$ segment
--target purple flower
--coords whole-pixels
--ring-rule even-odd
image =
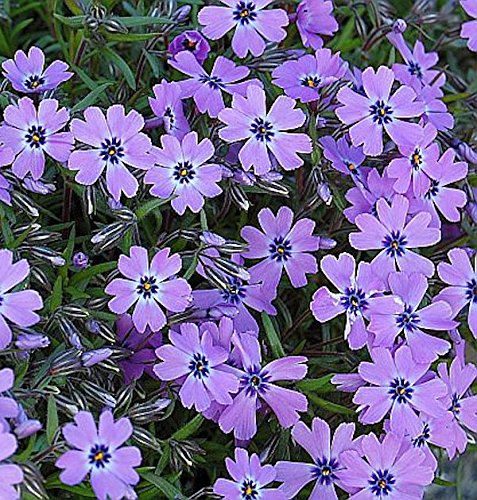
[[[316,260],[310,253],[318,250],[320,241],[319,237],[312,235],[316,224],[310,219],[300,219],[293,225],[294,214],[290,208],[283,206],[278,211],[276,217],[268,207],[259,212],[258,217],[262,231],[252,226],[245,226],[241,232],[241,236],[249,245],[249,250],[242,254],[245,258],[254,259],[265,259],[249,269],[251,281],[261,281],[265,287],[270,288],[270,295],[273,290],[275,294],[284,269],[285,270],[293,287],[298,288],[307,285],[306,273],[315,274],[317,270]]]
[[[443,300],[436,301],[429,305],[420,309],[419,306],[425,296],[428,286],[425,276],[419,273],[411,273],[399,272],[389,274],[389,285],[393,295],[373,298],[369,306],[369,313],[371,320],[368,330],[375,334],[374,346],[380,346],[391,347],[399,334],[403,333],[410,348],[414,359],[419,363],[429,363],[436,360],[439,355],[444,355],[450,348],[450,342],[425,333],[421,329],[428,330],[448,331],[454,328],[459,324],[452,320],[453,314],[450,306]]]
[[[193,292],[193,297],[194,305],[198,308],[207,310],[218,306],[227,305],[234,306],[237,310],[237,314],[233,317],[234,327],[237,333],[250,332],[254,332],[258,335],[259,327],[256,321],[248,309],[249,308],[259,311],[263,311],[273,315],[277,313],[276,308],[270,303],[274,299],[269,290],[263,287],[261,283],[247,283],[235,277],[224,277],[227,283],[226,288],[222,289],[202,290],[197,290]]]
[[[133,429],[128,418],[120,418],[115,422],[111,411],[104,411],[99,418],[99,424],[97,428],[91,413],[84,411],[79,411],[74,418],[75,423],[66,424],[63,428],[63,435],[68,444],[73,448],[58,458],[55,465],[63,470],[60,475],[60,479],[63,483],[71,486],[82,483],[89,472],[92,489],[99,500],[105,500],[109,498],[118,500],[124,497],[130,486],[138,483],[140,478],[134,468],[140,465],[142,460],[140,450],[132,446],[120,446],[131,436]]]
[[[391,500],[407,500],[423,498],[424,492],[424,487],[430,484],[434,477],[432,468],[426,464],[426,456],[420,449],[411,447],[403,452],[402,447],[404,438],[392,432],[385,435],[381,443],[373,433],[364,436],[361,443],[363,457],[356,451],[346,451],[342,453],[342,462],[347,467],[346,474],[343,474],[343,482],[345,486],[355,493],[350,495],[350,500],[369,500],[385,498]]]
[[[228,405],[232,403],[231,394],[237,392],[239,384],[238,378],[232,373],[226,371],[226,362],[229,356],[229,351],[220,346],[214,345],[212,335],[207,331],[203,332],[202,336],[199,335],[199,328],[193,323],[183,323],[180,327],[180,333],[170,330],[168,335],[173,345],[163,345],[156,350],[156,355],[162,362],[154,366],[154,372],[159,379],[168,381],[179,379],[182,386],[179,393],[183,405],[187,408],[194,406],[196,410],[201,412],[207,410],[213,401],[223,405]]]
[[[374,215],[377,215],[376,205],[378,200],[382,198],[390,202],[396,194],[393,186],[396,179],[390,179],[384,171],[381,177],[377,169],[371,169],[363,172],[360,178],[361,182],[355,187],[348,190],[345,195],[346,200],[353,205],[345,209],[343,213],[350,222],[354,224],[357,216],[362,213],[366,213]]]
[[[18,465],[5,461],[14,454],[17,448],[17,441],[13,434],[6,432],[0,432],[0,476],[2,480],[0,483],[0,498],[11,500],[16,500],[20,498],[20,496],[15,486],[23,481],[23,473],[21,468]]]
[[[18,105],[8,105],[4,112],[4,123],[0,128],[0,141],[4,142],[6,146],[12,149],[16,157],[12,166],[12,171],[18,178],[23,179],[29,172],[34,180],[38,180],[43,174],[45,166],[45,154],[59,162],[66,162],[70,155],[73,143],[73,135],[68,132],[59,132],[67,123],[69,119],[69,112],[64,108],[58,109],[59,101],[52,99],[45,99],[41,101],[37,110],[32,100],[27,97],[18,100]]]
[[[183,215],[187,208],[196,213],[200,211],[204,205],[204,197],[211,198],[219,195],[223,190],[217,185],[222,176],[221,166],[207,162],[214,155],[214,147],[210,139],[204,139],[198,144],[198,137],[196,132],[189,132],[180,142],[176,137],[165,135],[161,136],[162,149],[154,148],[155,163],[160,166],[151,168],[147,173],[144,180],[148,184],[153,184],[150,193],[155,196],[166,199],[174,195],[171,204],[173,208],[179,215]]]
[[[477,377],[477,368],[472,364],[464,364],[461,360],[455,357],[449,369],[446,363],[440,363],[438,367],[438,373],[445,385],[447,390],[446,394],[442,397],[441,401],[452,417],[448,432],[452,437],[452,443],[447,449],[450,460],[455,456],[456,452],[463,453],[466,448],[468,440],[468,431],[477,432],[477,396],[473,395],[470,388]]]
[[[284,96],[280,96],[276,99],[269,112],[266,111],[266,94],[262,88],[252,85],[247,88],[247,98],[235,93],[232,102],[232,109],[228,108],[221,111],[218,118],[227,125],[219,131],[219,136],[227,142],[246,141],[239,153],[239,159],[244,169],[248,170],[253,166],[256,174],[263,174],[273,169],[269,154],[270,151],[284,170],[293,170],[303,165],[303,161],[296,153],[310,153],[312,149],[311,140],[306,134],[285,132],[302,126],[305,121],[305,114],[299,109],[295,109],[296,102],[291,98]]]
[[[361,147],[355,147],[350,145],[346,137],[342,137],[337,141],[332,138],[332,136],[325,136],[320,139],[320,143],[323,148],[324,155],[331,163],[332,167],[347,176],[351,175],[353,180],[363,182],[363,175],[367,170],[360,168],[366,158]]]
[[[355,259],[349,253],[341,253],[338,259],[331,255],[325,256],[321,262],[321,269],[326,276],[338,289],[340,293],[332,293],[325,285],[315,292],[310,307],[313,314],[319,322],[326,322],[342,313],[346,313],[346,323],[344,336],[352,349],[358,349],[364,346],[368,339],[364,317],[368,318],[369,299],[377,293],[385,290],[386,286],[374,273],[371,265],[364,262],[359,262],[357,276]]]
[[[218,478],[214,485],[214,493],[228,500],[250,500],[254,499],[273,500],[285,500],[287,497],[281,491],[271,488],[264,488],[269,484],[275,480],[276,474],[275,468],[271,465],[267,465],[261,466],[259,457],[253,453],[250,458],[246,450],[241,448],[235,448],[235,461],[227,457],[226,460],[226,467],[233,480]]]
[[[20,92],[29,93],[37,93],[54,89],[61,83],[71,78],[74,74],[67,71],[68,65],[62,61],[56,60],[52,63],[44,70],[45,59],[43,51],[37,47],[33,46],[29,50],[28,54],[20,50],[16,52],[13,59],[8,59],[2,63],[3,73],[6,79],[10,81],[14,89]]]
[[[184,114],[183,105],[181,98],[181,86],[176,82],[168,82],[163,79],[161,83],[153,86],[154,98],[149,98],[149,103],[153,112],[157,117],[162,119],[166,133],[174,136],[181,140],[190,130],[189,124]]]
[[[255,79],[238,83],[237,82],[244,79],[249,75],[250,71],[246,66],[236,66],[234,62],[220,55],[216,60],[209,76],[193,55],[187,52],[182,52],[173,59],[169,61],[169,64],[180,71],[192,77],[192,78],[178,82],[181,89],[181,98],[193,97],[199,111],[203,113],[207,112],[211,118],[216,118],[221,110],[225,109],[222,92],[226,92],[232,95],[236,93],[242,95],[246,95],[246,90],[251,84],[261,86],[261,82]]]
[[[373,349],[372,354],[373,362],[361,362],[357,370],[361,376],[370,385],[358,388],[353,400],[354,403],[359,405],[359,421],[365,424],[372,424],[380,422],[390,411],[390,425],[393,432],[404,433],[407,429],[408,421],[417,413],[421,411],[436,418],[445,414],[446,409],[439,400],[445,395],[446,391],[445,385],[433,372],[429,372],[430,363],[416,363],[408,346],[404,345],[398,348],[393,356],[389,350],[381,347]]]
[[[474,20],[463,23],[460,34],[461,38],[468,39],[467,45],[469,49],[475,52],[477,51],[477,21],[475,18],[477,18],[477,6],[474,0],[459,0],[462,7],[469,16],[473,17]]]
[[[30,273],[30,267],[27,261],[23,259],[13,264],[13,253],[9,250],[4,249],[0,251],[0,350],[5,348],[10,344],[12,337],[12,331],[7,321],[22,327],[28,327],[37,323],[40,318],[34,311],[41,309],[44,305],[38,292],[31,290],[9,291],[24,281]]]
[[[452,114],[448,112],[447,106],[441,99],[444,95],[437,83],[431,86],[425,86],[418,94],[418,100],[423,102],[424,106],[424,112],[421,118],[424,123],[430,123],[436,127],[438,131],[445,131],[454,127],[454,118]]]
[[[376,73],[370,66],[362,73],[364,92],[365,96],[347,87],[342,88],[337,95],[337,100],[344,105],[336,109],[337,116],[345,124],[352,125],[349,132],[352,141],[355,146],[363,145],[364,155],[377,156],[383,152],[383,128],[397,145],[409,142],[410,138],[416,138],[422,133],[419,125],[403,121],[402,119],[420,116],[424,109],[423,103],[416,101],[416,94],[412,88],[404,85],[400,87],[391,95],[391,89],[395,79],[393,71],[385,66],[380,66]]]
[[[77,252],[73,255],[72,260],[72,262],[73,266],[77,269],[85,269],[88,265],[89,259],[87,255],[82,252]]]
[[[0,173],[0,201],[8,205],[11,205],[11,197],[10,192],[11,186],[8,180]],[[0,148],[0,167],[10,165],[14,161],[15,155],[12,149],[4,146],[3,143]]]
[[[439,145],[434,141],[437,135],[437,129],[430,123],[423,128],[423,135],[413,143],[409,142],[398,147],[401,156],[392,160],[387,168],[388,177],[396,179],[394,189],[399,193],[406,193],[412,182],[412,191],[416,197],[423,196],[428,190],[430,186],[430,181],[428,173],[436,165],[439,158]]]
[[[426,211],[431,215],[432,225],[436,227],[440,226],[439,216],[437,210],[441,212],[445,219],[452,222],[459,222],[461,217],[459,209],[465,206],[467,199],[465,192],[456,188],[448,187],[448,185],[463,179],[467,176],[468,170],[468,166],[466,162],[458,162],[454,163],[455,152],[449,148],[441,157],[436,164],[432,165],[427,172],[431,179],[429,188],[425,194],[419,199],[413,200],[412,205],[413,211]]]
[[[135,327],[129,314],[123,314],[118,319],[115,324],[118,341],[121,346],[129,352],[125,357],[121,359],[118,363],[123,373],[125,383],[129,384],[136,380],[140,379],[145,371],[149,375],[155,378],[153,370],[153,366],[156,360],[155,349],[162,345],[162,335],[158,332],[153,332],[147,327],[144,333],[139,333]]]
[[[115,313],[122,314],[126,312],[135,304],[132,318],[134,325],[140,333],[144,333],[148,325],[154,332],[161,329],[166,323],[166,317],[161,307],[173,312],[183,312],[190,303],[191,288],[184,278],[174,278],[182,266],[182,260],[178,254],[169,255],[171,249],[165,248],[156,253],[149,266],[148,253],[144,247],[132,246],[130,250],[130,256],[122,255],[119,258],[118,264],[119,272],[128,279],[120,278],[114,279],[105,289],[105,293],[116,296],[109,301],[109,308]]]
[[[406,64],[393,64],[392,69],[398,81],[403,84],[411,86],[417,91],[422,87],[435,81],[437,76],[439,75],[439,71],[430,69],[437,64],[439,58],[436,52],[426,53],[423,43],[419,40],[416,41],[412,53],[402,34],[397,34],[392,32],[386,36],[400,53]],[[445,76],[443,73],[443,78],[439,78],[439,85],[442,86],[445,82]]]
[[[410,250],[436,244],[440,239],[440,229],[428,227],[431,221],[431,215],[426,212],[420,212],[412,217],[410,221],[406,223],[409,207],[409,202],[407,198],[397,194],[390,205],[382,198],[378,200],[376,205],[377,215],[361,214],[356,217],[355,222],[361,232],[349,234],[349,241],[354,248],[361,250],[379,249],[380,251],[372,262],[375,272],[385,280],[389,273],[396,270],[396,265],[400,270],[420,272],[427,276],[432,276],[434,272],[434,264],[427,258]]]
[[[244,370],[237,370],[240,377],[240,388],[231,405],[227,406],[219,418],[219,425],[223,432],[228,433],[234,430],[234,436],[238,439],[247,440],[253,437],[257,430],[256,415],[257,407],[262,401],[266,403],[276,415],[280,424],[284,427],[290,427],[298,422],[299,416],[298,412],[305,412],[308,406],[306,396],[296,391],[281,387],[273,383],[280,380],[299,380],[304,378],[307,372],[306,357],[300,356],[289,356],[274,360],[263,367],[258,340],[250,335],[239,336],[235,333],[232,338],[234,343],[241,354]]]
[[[302,102],[309,102],[314,101],[320,98],[319,90],[324,87],[333,83],[342,77],[345,73],[347,69],[347,65],[341,58],[339,53],[334,54],[328,49],[321,49],[316,51],[315,55],[308,54],[296,60],[288,61],[282,64],[275,69],[272,74],[274,84],[283,89],[288,96],[295,99],[299,99]]]
[[[449,251],[448,256],[451,263],[441,262],[438,266],[438,273],[441,280],[450,285],[440,292],[435,300],[442,300],[448,303],[452,309],[453,316],[456,316],[464,307],[469,306],[468,317],[468,322],[469,328],[476,339],[477,337],[477,257],[474,257],[474,268],[466,251],[460,248],[454,248]]]
[[[296,24],[304,46],[315,49],[321,49],[323,45],[323,40],[320,35],[332,36],[338,30],[339,26],[333,15],[333,2],[330,0],[302,0],[298,6],[297,11]]]
[[[312,428],[310,429],[301,421],[296,424],[292,431],[292,437],[301,447],[305,449],[312,459],[314,464],[299,462],[280,461],[276,464],[277,480],[284,483],[280,488],[289,498],[296,498],[300,490],[311,481],[316,481],[315,485],[309,498],[314,499],[337,499],[335,485],[342,487],[342,478],[347,474],[340,462],[340,456],[343,451],[358,449],[357,441],[352,441],[355,428],[354,424],[341,423],[336,430],[332,442],[328,423],[317,417],[312,420]]]
[[[203,64],[207,57],[210,51],[210,45],[200,32],[192,30],[188,31],[185,31],[174,38],[168,47],[168,51],[174,56],[181,52],[186,51],[192,53],[199,63]]]
[[[262,55],[266,46],[266,41],[279,42],[286,37],[286,31],[282,28],[289,24],[287,13],[281,9],[262,10],[270,4],[273,0],[220,0],[225,6],[207,6],[202,8],[198,15],[198,22],[205,27],[201,30],[207,38],[215,40],[220,39],[230,30],[236,28],[232,40],[232,49],[238,57],[243,58],[250,52],[256,57]]]
[[[152,146],[150,139],[144,134],[139,132],[144,126],[144,119],[137,111],[131,110],[126,116],[124,106],[117,104],[108,108],[106,117],[98,107],[89,107],[83,113],[85,120],[73,119],[71,123],[71,129],[75,138],[88,147],[74,151],[71,155],[68,164],[69,169],[78,171],[75,179],[79,184],[88,185],[94,184],[106,168],[106,181],[107,189],[115,201],[119,201],[122,193],[129,198],[134,197],[138,189],[138,182],[134,175],[128,170],[127,166],[142,169],[149,169],[154,164],[154,157],[149,153]]]
[[[19,406],[15,400],[7,395],[3,396],[1,394],[10,390],[14,384],[14,372],[9,368],[4,368],[0,370],[0,431],[4,430],[7,431],[9,427],[5,420],[7,418],[15,418],[19,412]]]

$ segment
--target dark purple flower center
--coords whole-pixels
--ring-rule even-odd
[[[273,131],[273,127],[271,123],[261,118],[256,118],[251,125],[250,131],[252,132],[257,140],[264,142],[270,142],[272,137],[275,135]]]
[[[312,474],[317,481],[322,485],[328,486],[333,483],[333,481],[337,479],[337,477],[335,473],[338,469],[339,465],[337,460],[333,458],[328,459],[325,457],[316,459],[316,467],[313,468]]]
[[[391,381],[389,388],[388,393],[393,401],[396,401],[401,404],[407,404],[412,398],[412,394],[414,391],[409,381],[399,377],[397,377]]]
[[[106,463],[107,465],[111,458],[111,453],[110,455],[108,446],[100,444],[96,444],[90,449],[89,459],[89,463],[93,465],[98,468],[104,468]]]
[[[175,116],[171,107],[167,107],[164,112],[164,117],[168,118],[170,126],[173,127],[174,122],[175,120]]]
[[[198,42],[197,40],[193,40],[186,38],[185,38],[182,43],[184,49],[192,52],[195,50],[198,44]]]
[[[44,84],[45,83],[45,79],[39,75],[31,75],[26,79],[24,83],[27,88],[31,90],[36,90],[39,86]]]
[[[408,331],[412,331],[416,329],[420,321],[419,315],[415,312],[411,306],[406,306],[403,312],[397,315],[396,316],[396,322],[399,328],[403,328]]]
[[[124,149],[121,145],[121,140],[117,138],[113,137],[112,139],[105,139],[101,144],[102,149],[101,150],[100,155],[104,161],[109,161],[113,164],[118,164],[120,158],[124,156]]]
[[[138,294],[142,294],[143,298],[149,299],[152,295],[152,294],[156,293],[158,289],[158,285],[156,283],[156,278],[153,276],[143,276],[140,280],[140,284],[136,288]]]
[[[251,22],[255,20],[257,16],[257,12],[255,10],[255,4],[252,2],[241,1],[236,4],[236,8],[233,12],[233,19],[243,25],[247,25]]]
[[[419,79],[423,79],[423,74],[422,69],[419,63],[412,61],[408,63],[408,69],[409,73],[413,76],[415,76]]]
[[[359,169],[359,165],[357,165],[354,163],[344,160],[343,159],[344,163],[352,175],[359,175],[360,173]]]
[[[316,89],[318,88],[321,81],[321,80],[318,76],[314,75],[310,75],[303,77],[301,80],[301,85],[308,88]]]
[[[423,161],[422,151],[420,150],[421,149],[417,147],[411,155],[410,160],[412,168],[417,171],[421,168]]]
[[[381,100],[377,100],[374,104],[370,106],[370,113],[373,117],[373,121],[378,123],[380,125],[386,124],[392,122],[392,116],[393,112],[392,108]]]
[[[256,482],[251,479],[245,479],[242,484],[241,489],[242,494],[242,498],[246,500],[254,500],[258,498],[259,493]]]
[[[235,305],[239,304],[243,299],[246,295],[246,288],[242,285],[242,281],[238,278],[229,278],[228,281],[227,288],[221,292],[224,299],[227,303]]]
[[[454,393],[452,397],[451,404],[449,410],[453,413],[455,417],[458,417],[461,409],[460,396],[456,393]]]
[[[269,248],[270,254],[270,258],[279,262],[286,262],[291,256],[291,249],[292,247],[289,241],[285,239],[281,236],[274,239],[272,243],[270,243]]]
[[[202,83],[207,84],[211,89],[216,90],[220,90],[220,89],[225,87],[225,85],[222,80],[222,79],[216,76],[211,76],[204,74],[199,77],[199,81]]]
[[[425,197],[425,198],[429,200],[434,197],[439,193],[439,181],[435,180],[431,180],[431,184],[428,191],[426,192]]]
[[[379,497],[387,496],[393,490],[392,486],[394,485],[396,481],[393,475],[386,469],[384,470],[378,470],[373,472],[368,482],[371,488],[371,492],[375,495]]]
[[[205,355],[199,353],[195,353],[192,360],[190,361],[189,368],[194,377],[201,379],[209,376],[209,362],[205,356]]]
[[[270,378],[269,372],[265,371],[259,366],[256,365],[247,369],[247,373],[241,378],[240,383],[240,387],[245,390],[247,395],[250,396],[256,395],[258,393],[262,393],[269,389],[267,383]]]
[[[46,129],[41,126],[34,125],[29,128],[25,138],[27,142],[31,148],[39,148],[46,143]]]
[[[345,291],[340,300],[342,305],[345,307],[348,312],[355,314],[361,312],[367,308],[368,304],[366,297],[365,292],[359,288],[352,287],[354,288],[349,287]]]
[[[180,162],[174,167],[174,171],[173,175],[175,180],[180,184],[188,183],[195,177],[196,173],[191,163],[187,161],[185,162]]]
[[[393,257],[398,257],[402,256],[405,252],[405,247],[407,243],[405,236],[398,231],[392,231],[391,234],[386,235],[383,241],[384,248],[386,249],[386,254]]]
[[[466,292],[466,296],[468,300],[474,303],[477,303],[477,282],[476,278],[473,278],[472,280],[468,282],[466,286],[467,288]]]
[[[421,447],[425,445],[429,439],[430,437],[430,429],[429,424],[425,423],[422,430],[421,434],[412,439],[412,442],[415,447]]]

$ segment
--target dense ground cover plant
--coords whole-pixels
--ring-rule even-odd
[[[352,499],[418,499],[433,493],[460,497],[465,477],[454,483],[444,474],[448,464],[474,452],[477,420],[475,341],[477,334],[476,70],[477,0],[365,0],[278,0],[48,1],[20,0],[0,4],[0,227],[0,499],[104,498]]]

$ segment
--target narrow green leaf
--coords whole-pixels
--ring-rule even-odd
[[[82,15],[83,16],[78,16],[66,17],[56,13],[54,13],[54,17],[63,24],[72,28],[78,29],[83,27],[84,19],[85,21],[86,16]]]
[[[106,82],[99,86],[93,90],[88,94],[71,109],[72,113],[81,111],[97,102],[107,88],[112,85],[112,82]]]
[[[356,415],[354,410],[341,405],[336,403],[331,402],[316,396],[312,393],[309,393],[308,396],[315,404],[324,409],[332,413],[336,413],[348,415]]]
[[[308,379],[302,380],[296,383],[297,388],[306,393],[311,392],[328,392],[333,390],[334,386],[330,382],[334,375],[335,374],[329,374],[324,376],[317,379]]]
[[[154,474],[150,472],[140,474],[144,479],[152,484],[158,488],[166,498],[172,500],[181,499],[185,498],[179,490],[165,479]]]
[[[201,415],[196,415],[193,419],[172,435],[171,438],[175,440],[184,440],[188,438],[196,432],[201,426],[205,418]]]
[[[52,312],[58,308],[62,303],[62,289],[63,281],[61,276],[58,276],[55,282],[51,296],[50,303],[50,311]]]
[[[113,50],[109,47],[103,47],[102,51],[119,69],[122,73],[126,80],[129,86],[134,90],[136,89],[135,75],[124,59],[120,56]]]
[[[141,205],[141,206],[137,208],[136,212],[136,216],[138,220],[144,219],[147,215],[163,205],[167,204],[173,198],[169,198],[165,199],[156,198],[149,200]]]
[[[281,343],[279,335],[276,330],[273,324],[271,319],[266,312],[262,312],[261,317],[263,326],[273,354],[276,357],[281,357],[285,356],[285,352]]]
[[[46,429],[47,441],[50,446],[53,442],[54,438],[58,428],[58,422],[59,424],[58,415],[56,401],[53,395],[50,395],[48,399],[47,410],[47,427]]]
[[[163,17],[138,16],[132,17],[117,17],[113,18],[124,26],[129,27],[134,27],[152,25],[172,24],[174,21],[169,18]]]
[[[117,264],[116,262],[108,262],[99,264],[92,266],[77,273],[71,278],[69,282],[70,286],[74,286],[85,281],[90,279],[93,277],[102,273],[108,272],[116,268]]]
[[[434,484],[445,487],[455,487],[456,485],[456,483],[445,480],[439,477],[436,477],[433,482],[433,484]]]

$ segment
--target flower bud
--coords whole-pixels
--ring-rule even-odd
[[[392,28],[394,33],[399,34],[401,34],[405,32],[407,28],[407,24],[405,20],[401,19],[397,19],[393,24]]]
[[[81,361],[84,367],[90,367],[103,361],[111,356],[112,350],[108,348],[102,348],[83,353],[81,357]]]
[[[85,269],[88,265],[89,259],[87,255],[82,252],[77,252],[73,255],[72,262],[73,266],[77,269]]]
[[[45,335],[36,334],[32,333],[21,333],[16,337],[15,345],[18,349],[27,350],[35,349],[40,348],[44,348],[50,345],[50,339]]]

